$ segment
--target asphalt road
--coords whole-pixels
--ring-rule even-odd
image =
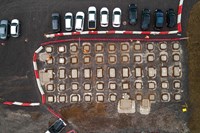
[[[0,46],[0,97],[6,100],[15,101],[15,100],[29,102],[35,102],[40,101],[40,96],[37,88],[33,71],[32,60],[32,56],[34,51],[38,48],[39,44],[45,41],[49,41],[43,37],[43,33],[51,33],[51,12],[59,12],[63,18],[65,13],[69,11],[75,14],[78,11],[84,11],[86,14],[88,6],[92,5],[96,6],[98,11],[99,11],[101,7],[106,6],[110,11],[110,15],[114,7],[121,7],[123,16],[121,20],[127,21],[127,8],[130,3],[136,3],[139,8],[139,17],[140,15],[140,11],[144,8],[149,8],[153,12],[156,8],[160,8],[164,11],[170,7],[174,8],[176,11],[178,4],[178,0],[168,0],[164,2],[161,0],[155,0],[150,2],[149,0],[125,0],[83,0],[58,0],[60,1],[42,0],[24,0],[17,1],[11,0],[0,0],[0,19],[6,19],[10,20],[14,18],[18,18],[20,20],[22,28],[21,29],[21,36],[18,38],[10,38],[5,41],[0,40],[2,42],[6,44],[6,46]],[[187,33],[185,33],[189,16],[189,11],[191,10],[192,6],[197,0],[184,0],[182,21],[183,31],[183,36]],[[126,36],[118,35],[114,35],[106,36],[102,35],[93,37],[110,37],[114,38],[123,37],[143,37],[145,36],[131,35]],[[138,23],[135,27],[129,26],[123,26],[119,29],[137,30],[141,29],[140,28]],[[23,109],[16,107],[10,107],[2,106],[11,109]],[[62,31],[64,31],[64,21],[62,21]],[[171,36],[160,36],[163,37],[176,37],[176,34]],[[109,29],[113,29],[110,24]],[[103,29],[97,26],[98,29],[103,30]],[[26,38],[29,42],[25,43]],[[77,38],[81,36],[77,36],[72,38]],[[69,37],[61,37],[64,39]],[[151,28],[153,24],[153,19],[152,21]],[[90,36],[82,36],[85,37],[92,37]],[[165,27],[164,30],[168,30]],[[111,16],[110,21],[111,23]],[[33,108],[29,109],[32,110]],[[140,16],[139,19],[140,22]],[[87,28],[87,22],[86,25]]]

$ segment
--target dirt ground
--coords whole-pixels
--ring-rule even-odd
[[[187,35],[189,36],[188,45],[187,45],[189,53],[189,88],[190,102],[191,116],[189,122],[189,127],[192,133],[199,133],[200,131],[200,105],[199,101],[200,89],[200,58],[199,60],[200,52],[200,10],[200,0],[193,8],[191,12],[191,16],[190,17],[188,26]]]

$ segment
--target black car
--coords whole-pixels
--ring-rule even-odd
[[[150,25],[150,17],[151,19],[150,14],[150,10],[148,9],[144,9],[142,12],[142,18],[141,29],[144,30],[148,30],[148,29]]]
[[[49,127],[49,129],[44,133],[59,133],[65,128],[67,124],[60,118],[54,123],[54,124]]]
[[[60,23],[60,17],[59,13],[52,13],[52,28],[53,32],[56,32],[54,33],[59,32],[60,32],[61,28]]]
[[[129,7],[129,23],[133,25],[135,25],[137,22],[137,5],[135,4],[130,4]]]
[[[156,10],[155,11],[155,24],[154,28],[155,30],[159,30],[163,28],[164,24],[164,14],[162,10],[158,9]]]
[[[176,23],[176,15],[174,9],[169,9],[168,11],[167,9],[166,15],[166,19],[167,27],[171,28],[175,27]]]

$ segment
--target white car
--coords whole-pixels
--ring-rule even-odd
[[[112,23],[113,27],[120,27],[121,23],[121,16],[122,12],[121,14],[121,9],[117,7],[117,9],[116,7],[113,11]]]
[[[104,7],[100,10],[100,23],[101,27],[108,27],[109,19],[109,12],[108,8]]]
[[[12,37],[19,37],[19,28],[20,24],[18,19],[13,19],[11,22],[10,33]]]
[[[92,29],[90,30],[96,29],[96,7],[92,6],[91,5],[88,9],[88,29]]]
[[[80,32],[83,31],[84,27],[84,22],[85,14],[82,12],[78,12],[76,13],[76,17],[75,22],[76,20],[75,25],[75,30]]]
[[[65,30],[68,31],[72,31],[73,23],[73,14],[71,12],[67,12],[69,13],[66,13],[64,18],[65,20]]]

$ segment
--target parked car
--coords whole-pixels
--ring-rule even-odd
[[[76,15],[75,30],[81,32],[79,31],[83,31],[84,27],[84,22],[85,14],[82,12],[77,12]]]
[[[5,40],[8,38],[9,34],[9,21],[7,20],[1,20],[0,23],[0,39]]]
[[[154,28],[155,30],[159,30],[163,28],[164,24],[164,14],[162,10],[158,9],[156,10],[155,11],[155,24]]]
[[[104,7],[100,10],[100,23],[101,27],[108,27],[109,21],[109,12],[108,8]]]
[[[67,12],[69,13],[66,13],[64,18],[65,20],[65,30],[68,31],[72,31],[73,27],[73,14],[71,12]]]
[[[176,14],[174,10],[175,9],[168,9],[166,13],[166,19],[167,27],[171,28],[175,27],[176,23]]]
[[[60,17],[59,13],[52,13],[52,28],[53,32],[56,32],[54,33],[59,32],[60,32],[61,28],[60,23]]]
[[[113,15],[112,22],[113,27],[120,27],[121,23],[121,16],[122,12],[121,14],[121,9],[117,7],[117,9],[116,7],[113,11]]]
[[[11,22],[11,24],[10,33],[12,37],[19,37],[19,34],[20,24],[18,19],[13,19]]]
[[[88,9],[88,29],[94,30],[95,28],[96,30],[96,7],[92,6],[91,5]]]
[[[64,128],[66,127],[66,123],[60,118],[55,122],[53,123],[45,133],[61,133]]]
[[[150,10],[148,9],[144,9],[142,12],[142,18],[141,29],[144,30],[148,30],[149,29],[151,16],[150,15]]]
[[[137,9],[137,5],[135,4],[130,4],[129,7],[129,23],[133,25],[135,25],[137,23],[137,19],[138,15],[136,14],[138,14]]]

